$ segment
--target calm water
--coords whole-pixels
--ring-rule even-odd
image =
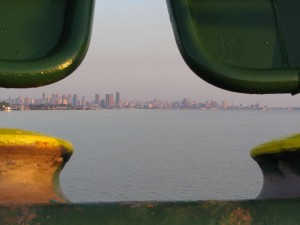
[[[262,176],[259,168],[249,155],[249,150],[260,143],[300,131],[300,112],[276,111],[269,112],[257,111],[192,111],[126,110],[100,110],[98,111],[46,111],[0,112],[0,123],[1,127],[13,127],[38,131],[70,140],[75,145],[75,152],[63,171],[61,178],[61,185],[66,195],[74,202],[101,201],[152,200],[189,200],[212,199],[236,199],[255,198],[259,192],[262,184]]]

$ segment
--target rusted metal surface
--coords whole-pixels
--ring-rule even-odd
[[[13,203],[17,204],[24,203],[38,203],[61,202],[65,202],[67,200],[62,193],[59,184],[59,173],[72,154],[72,144],[66,141],[39,133],[17,129],[2,129],[0,131],[0,200],[0,204],[7,203]]]
[[[300,218],[298,211],[300,204],[300,200],[295,199],[291,200],[273,200],[225,201],[211,201],[189,202],[132,202],[81,204],[28,205],[11,206],[7,205],[0,206],[0,224],[54,224],[58,225],[63,224],[70,224],[74,225],[78,224],[133,225],[208,225],[212,224],[229,225],[265,225],[275,224],[294,225],[299,224]]]

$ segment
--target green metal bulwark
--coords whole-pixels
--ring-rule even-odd
[[[235,92],[259,94],[278,93],[290,93],[295,94],[299,92],[300,47],[299,42],[300,36],[299,19],[300,2],[292,0],[255,0],[251,1],[237,0],[167,0],[170,17],[178,47],[184,59],[190,68],[200,77],[206,81],[218,87]]]
[[[24,205],[0,206],[0,224],[23,224],[64,225],[68,224],[73,225],[92,225],[94,224],[113,225],[209,225],[294,225],[299,224],[300,218],[299,210],[300,202],[297,198],[292,200],[266,200],[262,201],[258,200],[242,201],[210,201],[188,202],[154,202],[106,203],[84,204],[64,204],[42,205]]]
[[[0,0],[0,87],[13,88],[20,88],[37,87],[53,83],[64,78],[73,72],[79,65],[82,61],[87,51],[90,39],[94,6],[95,0],[25,0],[16,0],[12,1],[4,0]]]

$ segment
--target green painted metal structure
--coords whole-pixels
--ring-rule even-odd
[[[19,88],[38,87],[56,82],[64,78],[73,72],[79,65],[82,61],[87,51],[90,39],[94,5],[95,0],[37,0],[16,0],[12,1],[4,0],[0,0],[0,83],[0,87],[13,88]]]
[[[300,1],[291,0],[254,0],[250,1],[238,0],[167,0],[169,12],[178,47],[184,59],[188,65],[199,77],[216,86],[230,91],[255,94],[280,93],[288,93],[295,94],[299,93],[299,76],[300,62],[299,58],[300,52],[299,41],[300,37],[299,20]]]
[[[230,201],[210,201],[188,202],[135,202],[127,203],[123,202],[117,203],[73,204],[35,205],[11,206],[0,206],[0,224],[23,224],[64,225],[68,224],[73,225],[272,225],[298,225],[300,220],[299,207],[299,200],[292,199],[290,200],[272,200]]]
[[[186,62],[197,75],[216,86],[233,91],[247,93],[290,93],[295,94],[299,92],[299,73],[300,61],[298,56],[300,52],[297,42],[300,37],[298,26],[300,3],[294,0],[255,0],[251,1],[239,0],[166,0],[178,46]],[[37,87],[55,82],[65,77],[75,70],[85,56],[89,44],[94,4],[94,0],[18,0],[12,1],[0,0],[0,87],[14,88]],[[19,202],[0,204],[0,224],[61,224],[150,225],[169,225],[218,224],[222,225],[279,224],[300,224],[299,203],[298,192],[293,196],[298,198],[277,199],[277,192],[272,192],[275,199],[234,201],[150,202],[127,202],[68,204],[51,201],[41,204],[32,204]],[[259,164],[266,178],[284,179],[286,175],[299,176],[298,163],[300,144],[291,148],[280,148],[274,152],[262,150],[252,151],[252,156]],[[287,164],[290,171],[285,175],[286,170],[282,170],[282,164]],[[54,182],[58,183],[59,171],[56,171]],[[264,192],[269,192],[269,187],[264,187]]]

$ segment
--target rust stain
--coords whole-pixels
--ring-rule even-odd
[[[152,203],[148,203],[146,207],[149,208],[154,208],[154,205]]]
[[[20,215],[8,216],[3,218],[4,223],[7,224],[22,224],[27,225],[31,224],[33,220],[37,217],[37,214],[33,211],[26,207],[22,207],[20,211]]]
[[[41,149],[45,149],[49,148],[50,145],[49,142],[43,141],[36,141],[35,143],[37,147]]]
[[[249,211],[238,207],[231,212],[228,217],[224,218],[224,217],[222,218],[221,225],[251,225],[251,223],[253,219]]]
[[[208,213],[212,215],[218,215],[221,213],[226,213],[226,214],[232,210],[230,209],[234,209],[238,207],[239,206],[238,204],[234,202],[222,201],[208,200],[210,201],[200,202],[200,208],[204,210]]]
[[[37,154],[38,150],[34,149],[31,150],[31,154],[27,154],[27,152],[23,154],[17,151],[15,152],[13,148],[10,150],[10,154],[3,153],[0,147],[0,177],[1,181],[0,188],[0,203],[49,203],[50,198],[58,202],[62,202],[66,201],[56,191],[55,183],[53,181],[54,174],[58,171],[63,163],[63,159],[57,150],[51,152],[47,152],[47,154]]]
[[[223,208],[227,208],[236,207],[237,205],[236,203],[232,202],[224,201],[208,200],[209,201],[201,202],[200,201],[200,206],[204,209],[209,209],[209,210],[213,208],[218,209]]]
[[[133,208],[142,208],[140,207],[154,208],[154,204],[150,202],[121,202],[119,203],[121,207],[122,206]]]

